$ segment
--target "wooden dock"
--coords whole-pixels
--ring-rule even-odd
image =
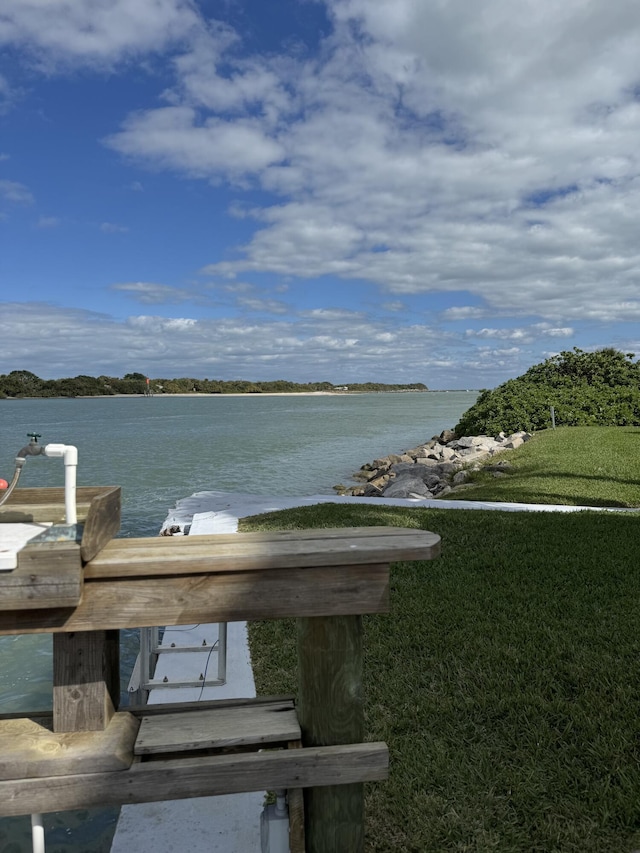
[[[385,779],[389,770],[386,744],[364,742],[362,615],[389,612],[389,563],[401,560],[430,560],[439,555],[440,537],[427,531],[374,527],[145,539],[113,539],[119,516],[119,491],[111,487],[79,494],[85,526],[75,542],[32,541],[22,551],[13,581],[5,585],[6,571],[0,577],[0,634],[52,632],[54,636],[53,713],[0,717],[0,816],[185,798],[257,790],[290,790],[291,853],[357,853],[364,849],[363,782]],[[296,617],[298,630],[299,687],[297,697],[180,704],[119,710],[118,632],[120,628]],[[17,490],[5,506],[5,521],[28,517],[30,505],[56,518],[57,490]],[[76,579],[77,593],[54,579],[67,568]]]

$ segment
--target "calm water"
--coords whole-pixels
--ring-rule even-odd
[[[0,477],[11,480],[16,452],[27,442],[27,432],[41,432],[43,444],[52,442],[75,445],[79,451],[78,485],[119,485],[123,488],[122,536],[155,536],[174,502],[197,491],[215,489],[258,494],[303,495],[332,492],[335,483],[349,483],[352,475],[364,462],[420,444],[445,428],[454,426],[461,414],[475,402],[476,392],[451,392],[283,397],[241,396],[68,399],[0,401]],[[0,690],[2,712],[44,709],[51,707],[51,656],[48,636],[0,637]],[[108,853],[116,811],[46,816],[47,850],[68,853]],[[19,486],[52,486],[64,483],[64,468],[60,459],[28,458]],[[0,819],[0,853],[30,853],[29,819]],[[132,636],[123,636],[123,667],[131,667],[136,652]]]

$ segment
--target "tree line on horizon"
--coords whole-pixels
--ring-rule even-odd
[[[69,397],[129,395],[167,395],[185,393],[219,394],[244,393],[249,394],[272,393],[294,393],[324,391],[328,392],[345,391],[360,393],[394,391],[429,391],[424,383],[392,384],[370,382],[338,385],[328,382],[298,383],[285,380],[260,381],[182,378],[148,378],[140,372],[127,373],[122,378],[103,375],[96,377],[82,375],[66,378],[45,380],[30,371],[16,370],[6,374],[0,374],[0,399],[34,397]]]

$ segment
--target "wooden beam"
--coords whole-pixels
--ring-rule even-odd
[[[299,687],[298,714],[304,747],[359,743],[364,737],[362,620],[360,616],[332,617],[298,619],[298,673]],[[362,784],[355,783],[351,785],[312,787],[305,791],[305,839],[308,853],[364,853],[364,792]]]
[[[242,708],[250,706],[261,706],[275,710],[287,710],[293,706],[294,696],[289,694],[282,695],[232,698],[213,700],[200,700],[185,702],[159,703],[151,705],[128,705],[126,711],[138,717],[158,715],[168,713],[178,713],[185,714],[207,710],[238,708]],[[4,717],[0,714],[0,720]]]
[[[193,537],[159,537],[155,539],[119,539],[110,541],[85,568],[85,579],[116,578],[221,572],[266,571],[277,569],[382,564],[400,560],[432,559],[439,554],[440,537],[428,531],[380,527],[364,527],[295,531],[205,535]]]
[[[53,636],[53,723],[55,732],[94,731],[105,729],[118,705],[120,689],[119,684],[119,655],[117,631],[93,631],[85,632],[58,633]]]
[[[72,607],[79,603],[82,593],[82,566],[79,546],[75,541],[63,540],[64,541],[31,542],[19,551],[17,568],[0,573],[0,618],[3,611],[32,609]]]
[[[340,567],[291,569],[172,577],[105,581],[85,581],[82,602],[74,610],[0,611],[0,634],[104,630],[110,628],[124,628],[308,616],[389,612],[389,567],[385,565],[358,565]]]
[[[80,732],[54,733],[43,725],[26,718],[0,721],[0,779],[4,780],[71,775],[121,770],[131,766],[134,757],[133,748],[140,721],[126,711],[115,714],[106,730],[99,732]]]
[[[107,543],[116,535],[120,528],[121,514],[121,487],[110,487],[102,490],[99,494],[92,498],[82,533],[81,550],[82,561],[87,562],[94,558]]]
[[[19,522],[46,521],[56,523],[65,523],[65,494],[64,487],[29,487],[27,488],[16,488],[5,503],[0,508],[0,522]],[[92,502],[94,498],[117,487],[90,486],[77,488],[76,495],[78,522],[86,520]]]
[[[135,746],[135,755],[154,755],[170,752],[193,751],[212,748],[223,749],[281,743],[300,739],[300,727],[291,701],[288,708],[266,705],[252,705],[196,711],[189,713],[181,712],[144,716],[141,721],[140,729]]]
[[[0,781],[0,817],[105,806],[171,800],[252,791],[272,790],[382,780],[388,778],[388,751],[385,743],[367,743],[341,746],[273,751],[134,763],[129,769],[112,772],[83,773],[67,776]]]

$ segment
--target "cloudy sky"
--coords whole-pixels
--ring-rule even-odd
[[[44,378],[139,371],[152,375],[311,381],[423,381],[431,388],[492,387],[562,349],[612,346],[640,354],[640,6],[633,0],[57,0],[1,0],[0,16],[0,372],[28,368]]]

